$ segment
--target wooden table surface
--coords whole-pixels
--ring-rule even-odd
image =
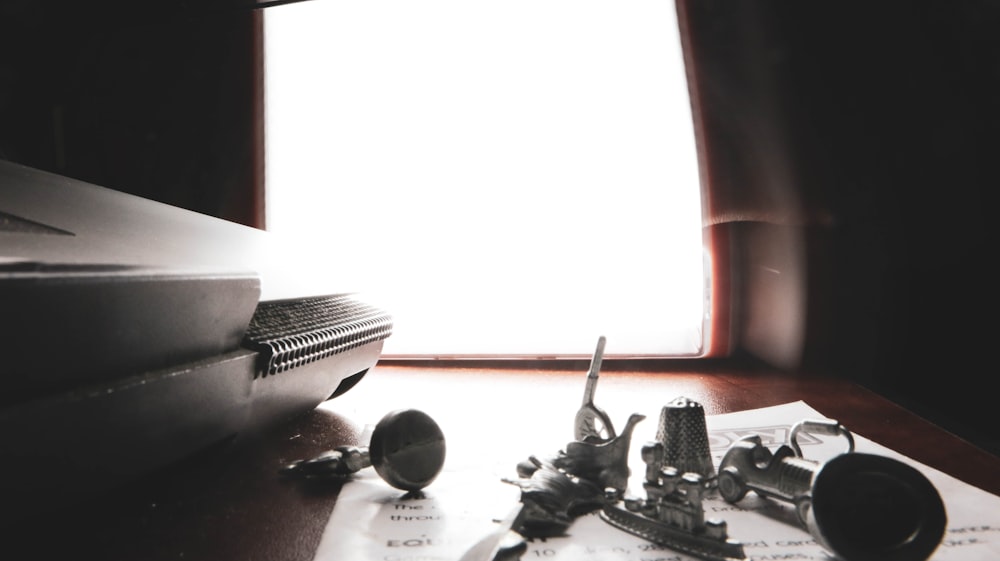
[[[342,485],[338,481],[305,482],[284,478],[277,472],[284,464],[344,444],[358,444],[366,430],[392,409],[419,408],[437,420],[447,438],[448,462],[473,454],[494,454],[503,461],[510,457],[513,477],[515,462],[532,454],[552,454],[572,439],[573,418],[582,401],[587,363],[560,363],[560,368],[524,368],[523,363],[484,367],[427,363],[378,364],[355,388],[309,413],[228,449],[196,458],[123,487],[118,491],[75,504],[55,504],[43,517],[31,517],[5,530],[14,547],[37,553],[32,558],[118,559],[311,560]],[[842,380],[733,367],[723,363],[683,362],[637,368],[605,361],[594,400],[619,427],[632,412],[647,415],[641,430],[654,432],[660,408],[681,395],[701,403],[709,416],[801,400],[860,435],[989,492],[1000,495],[1000,459],[964,441],[867,390]],[[633,442],[646,438],[638,427]]]

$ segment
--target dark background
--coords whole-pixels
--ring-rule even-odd
[[[991,207],[996,197],[1000,122],[1000,2],[828,2],[691,0],[680,2],[701,134],[703,169],[708,179],[708,219],[718,233],[731,239],[735,338],[749,352],[768,358],[781,343],[783,318],[792,289],[756,270],[763,265],[782,273],[802,272],[805,286],[805,334],[800,356],[780,358],[792,366],[855,379],[1000,454],[994,357],[997,292],[994,276],[997,237]],[[778,251],[793,239],[802,253]]]
[[[769,360],[768,344],[779,344],[781,313],[789,301],[782,285],[769,286],[754,273],[762,254],[772,254],[777,268],[803,272],[805,332],[800,352],[782,367],[822,372],[857,380],[991,450],[1000,451],[993,372],[996,296],[993,279],[995,248],[990,206],[997,183],[997,134],[1000,129],[1000,2],[833,2],[680,0],[706,193],[706,221],[714,235],[729,242],[733,353]],[[245,224],[263,228],[262,65],[260,11],[233,1],[91,2],[0,0],[0,157]],[[777,240],[793,240],[802,251],[774,257]]]
[[[128,1],[0,0],[0,137],[0,157],[45,170],[248,225],[263,227],[262,126],[257,117],[261,102],[260,13],[230,1]]]

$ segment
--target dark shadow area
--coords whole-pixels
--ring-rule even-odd
[[[0,49],[9,54],[0,61],[0,158],[251,226],[262,227],[263,207],[256,194],[262,191],[262,129],[258,119],[261,93],[259,11],[227,8],[235,3],[222,0],[195,3],[101,0],[92,2],[0,0]]]
[[[88,558],[137,559],[295,559],[310,561],[345,479],[327,479],[304,482],[281,476],[280,467],[296,459],[314,456],[339,444],[357,444],[358,430],[349,420],[324,410],[315,410],[297,419],[245,439],[226,442],[98,496],[46,505],[40,514],[4,522],[9,549],[37,559],[77,558],[84,551]],[[255,532],[254,539],[249,539],[239,529]]]
[[[992,271],[997,238],[989,195],[1000,179],[997,158],[1000,136],[1000,3],[981,1],[959,2],[914,1],[825,3],[761,0],[738,2],[681,1],[705,175],[709,185],[707,219],[732,245],[738,341],[761,357],[793,345],[802,356],[783,355],[784,367],[823,372],[855,380],[982,446],[997,452],[1000,435],[993,411],[996,401],[992,371],[997,294]],[[789,290],[789,274],[802,274],[804,294]],[[795,309],[804,314],[801,329],[787,330]],[[801,348],[787,342],[801,336]]]

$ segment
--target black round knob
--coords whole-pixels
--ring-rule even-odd
[[[372,465],[381,478],[394,487],[408,491],[415,491],[426,487],[437,477],[443,466],[446,449],[444,435],[435,421],[427,414],[415,409],[404,409],[391,412],[384,416],[376,426],[372,434],[369,450]]]
[[[848,453],[837,457],[823,465],[813,481],[811,508],[807,522],[811,533],[839,557],[848,561],[923,561],[929,558],[942,540],[947,518],[942,500],[931,482],[915,468],[888,457],[859,453]]]

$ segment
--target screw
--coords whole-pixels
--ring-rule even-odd
[[[367,467],[373,467],[380,477],[391,486],[408,491],[417,491],[429,485],[438,475],[443,465],[446,447],[443,434],[436,422],[427,414],[415,409],[404,409],[387,413],[374,428],[369,447],[341,446],[325,452],[313,458],[295,461],[281,468],[282,474],[306,477],[329,476],[347,476]]]

